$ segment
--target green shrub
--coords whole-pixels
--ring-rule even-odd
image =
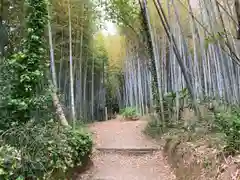
[[[231,108],[233,109],[229,110],[215,112],[215,118],[217,129],[221,132],[225,134],[226,141],[227,145],[225,149],[229,152],[232,153],[234,153],[240,150],[240,110],[236,108]]]
[[[156,114],[157,115],[150,115],[150,120],[144,130],[144,133],[148,135],[153,138],[158,138],[162,136],[165,133],[171,129],[177,128],[182,129],[182,125],[178,122],[173,123],[172,121],[163,121],[161,120],[161,116]]]
[[[15,148],[8,145],[2,144],[2,142],[1,141],[0,152],[0,179],[3,180],[7,180],[11,179],[11,175],[12,177],[16,170],[17,169],[21,166],[21,155],[19,151]],[[20,179],[21,176],[16,177],[15,179]]]
[[[144,130],[144,133],[148,135],[153,138],[156,138],[161,136],[164,132],[164,126],[162,122],[157,119],[153,118],[155,119],[151,119],[148,123]]]
[[[86,133],[78,131],[77,131],[70,130],[65,132],[67,136],[68,141],[68,145],[74,150],[72,155],[73,159],[73,162],[74,166],[78,166],[83,164],[84,163],[85,163],[86,158],[87,158],[91,155],[93,143],[92,142],[92,138],[91,140],[90,135],[86,135]]]
[[[120,113],[121,115],[126,118],[132,118],[138,115],[137,112],[137,110],[135,108],[131,107],[127,107],[123,109],[120,111]]]
[[[8,156],[1,156],[1,154],[5,154],[6,149],[5,145],[0,151],[0,158],[4,160],[0,161],[0,167],[4,170],[4,174],[0,178],[1,179],[8,179],[6,180],[16,179],[20,177],[31,179],[47,179],[53,176],[58,178],[56,179],[66,179],[65,176],[68,169],[84,164],[89,157],[91,153],[92,147],[92,141],[89,135],[85,133],[78,131],[75,132],[69,129],[60,128],[53,124],[48,124],[44,126],[28,123],[27,125],[13,129],[3,134],[3,144],[9,143],[8,144],[15,149],[8,149],[9,155],[12,159],[8,158],[11,166],[10,171],[5,171],[10,167],[4,163],[5,160]],[[16,149],[18,153],[12,157],[13,150]]]

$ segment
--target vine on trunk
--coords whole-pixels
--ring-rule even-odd
[[[47,8],[47,2],[44,0],[25,0],[26,10],[26,14],[25,18],[26,24],[26,37],[22,40],[21,47],[22,45],[22,50],[15,54],[8,60],[7,64],[9,68],[11,75],[10,82],[7,82],[11,85],[11,90],[5,100],[7,101],[6,110],[12,115],[11,119],[12,123],[17,124],[23,124],[31,120],[33,118],[38,119],[39,112],[45,112],[49,107],[47,104],[50,93],[47,93],[48,89],[46,86],[46,72],[48,65],[46,59],[46,44],[44,36],[44,32],[46,24],[48,19]],[[12,125],[8,123],[8,127]]]

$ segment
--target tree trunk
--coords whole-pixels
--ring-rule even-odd
[[[52,93],[53,104],[56,109],[56,113],[59,118],[59,120],[60,124],[66,127],[69,127],[69,125],[64,114],[63,110],[58,97],[56,92],[55,91],[53,92]]]
[[[148,47],[148,52],[150,56],[151,62],[151,66],[152,82],[152,86],[153,96],[154,100],[158,107],[160,105],[160,101],[158,88],[157,73],[155,61],[156,57],[156,54],[154,53],[155,47],[154,49],[153,35],[151,34],[152,30],[149,28],[151,28],[149,15],[147,9],[147,2],[148,1],[144,0],[142,4],[140,0],[139,0],[139,4],[141,9],[143,26],[144,30],[146,34],[147,45]]]
[[[237,27],[237,39],[240,39],[240,4],[239,0],[235,0],[235,8],[237,19],[237,24],[238,22]]]
[[[52,80],[54,88],[57,88],[57,83],[56,72],[55,67],[54,52],[52,38],[52,34],[51,25],[50,18],[48,20],[48,32],[49,38],[50,54],[51,66],[50,66],[51,68]],[[48,4],[48,12],[49,18],[50,16],[50,9]]]
[[[95,117],[94,116],[94,58],[96,57],[92,57],[92,70],[91,85],[91,115],[93,121]]]
[[[50,55],[51,67],[52,81],[49,81],[50,84],[53,88],[52,96],[54,107],[56,108],[56,112],[59,118],[60,124],[64,126],[69,126],[68,122],[67,121],[58,98],[56,91],[57,85],[56,72],[55,67],[54,52],[52,40],[52,35],[50,19],[48,21],[48,29],[49,37]],[[48,5],[48,13],[50,16],[50,10]],[[53,81],[53,85],[52,83]]]
[[[75,114],[75,108],[74,91],[74,87],[73,82],[74,84],[73,77],[73,70],[72,53],[72,34],[71,30],[72,32],[71,21],[71,9],[70,0],[68,2],[68,7],[69,23],[69,58],[70,74],[70,89],[71,105],[71,114],[72,118],[73,130],[75,127],[75,119],[76,121]]]

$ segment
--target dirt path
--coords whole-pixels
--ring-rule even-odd
[[[163,156],[159,146],[151,140],[145,137],[142,133],[142,131],[146,124],[146,121],[137,121],[125,122],[117,119],[108,121],[95,123],[90,126],[91,131],[93,132],[95,145],[95,151],[93,157],[93,161],[94,165],[89,171],[79,177],[79,180],[173,180],[174,176],[167,165],[166,161]]]

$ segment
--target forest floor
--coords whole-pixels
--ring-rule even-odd
[[[146,120],[130,121],[124,121],[119,118],[115,118],[117,119],[101,122],[97,122],[90,125],[90,129],[93,134],[94,142],[94,150],[92,160],[93,160],[93,164],[91,168],[83,174],[79,175],[78,180],[172,180],[176,178],[168,165],[166,158],[163,155],[161,146],[156,143],[151,139],[145,136],[142,131],[145,127],[147,122]]]

